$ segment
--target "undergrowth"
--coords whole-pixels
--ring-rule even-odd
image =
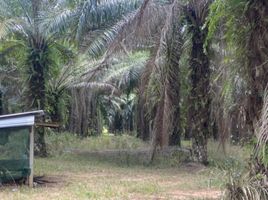
[[[83,156],[89,159],[94,159],[103,162],[107,162],[123,166],[141,165],[152,166],[160,168],[180,166],[183,161],[189,160],[191,154],[179,150],[159,152],[157,153],[153,162],[150,162],[151,151],[150,144],[139,139],[134,136],[126,134],[117,135],[109,134],[103,134],[100,136],[93,136],[85,138],[81,138],[74,134],[66,132],[56,133],[51,131],[46,134],[46,140],[47,148],[48,152],[51,157],[68,156],[74,156],[75,153],[77,157],[78,156]]]
[[[223,147],[219,142],[211,141],[210,141],[208,145],[208,153],[210,166],[216,167],[222,170],[229,171],[233,171],[242,170],[246,168],[248,164],[250,157],[250,147],[242,147],[238,145],[234,145],[229,143],[225,143]]]
[[[149,149],[149,144],[131,135],[126,134],[116,135],[106,133],[99,136],[93,136],[85,138],[82,138],[74,134],[66,132],[60,132],[60,133],[49,131],[46,136],[46,142],[48,151],[50,156],[60,156],[75,150],[93,152],[103,152],[111,150],[119,151],[119,154],[113,156],[109,155],[97,154],[94,156],[101,160],[112,161],[118,160],[122,164],[128,164],[126,165],[141,163],[146,163],[146,155],[141,155],[139,154],[135,155],[132,153],[140,149]],[[242,174],[245,169],[246,169],[250,153],[250,148],[248,148],[226,143],[224,148],[217,142],[211,140],[208,144],[209,165],[210,169],[215,168],[220,169],[226,178],[226,174]],[[188,161],[191,159],[189,155],[183,155],[180,153],[174,153],[169,156],[162,156],[156,157],[155,161],[151,164],[160,166],[162,165],[174,167],[180,165],[182,161]],[[183,141],[181,146],[189,148],[191,144],[187,141]],[[131,154],[124,152],[125,150],[131,152]],[[94,157],[91,153],[89,156]]]
[[[141,148],[148,147],[148,144],[133,136],[127,135],[128,134],[118,135],[107,134],[100,136],[94,136],[83,138],[71,133],[67,132],[58,132],[60,133],[49,131],[46,136],[46,140],[47,148],[49,155],[53,156],[57,156],[75,149],[79,150],[96,151],[103,150],[126,149],[136,149]]]

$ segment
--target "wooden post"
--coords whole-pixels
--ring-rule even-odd
[[[30,143],[29,156],[29,160],[30,174],[28,178],[28,182],[30,187],[33,187],[33,172],[34,174],[33,169],[34,153],[34,126],[32,126],[30,130]]]

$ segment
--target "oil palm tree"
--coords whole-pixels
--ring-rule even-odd
[[[59,64],[63,65],[70,56],[70,51],[62,43],[63,39],[61,34],[75,38],[78,44],[82,44],[85,38],[90,37],[96,33],[98,33],[118,21],[122,16],[135,9],[138,1],[123,1],[118,0],[106,1],[84,0],[72,2],[68,1],[24,0],[12,1],[0,0],[1,10],[0,18],[1,22],[0,38],[7,48],[17,52],[17,56],[24,68],[27,75],[28,89],[28,98],[27,109],[41,109],[46,110],[47,99],[46,94],[47,88],[47,81],[48,77],[55,73],[55,66]],[[46,155],[46,151],[44,137],[44,131],[40,131],[37,142],[38,146],[37,148],[42,155]],[[58,62],[59,58],[63,60]]]
[[[2,27],[0,35],[2,40],[2,44],[7,48],[3,49],[8,53],[7,49],[12,49],[12,51],[16,51],[16,57],[20,62],[24,69],[28,85],[27,90],[27,104],[25,109],[40,109],[45,110],[46,100],[46,79],[49,75],[51,66],[54,64],[52,58],[53,53],[62,54],[61,47],[55,40],[55,39],[41,32],[40,27],[38,22],[40,10],[47,9],[47,2],[36,0],[7,1],[3,0],[0,2],[1,6],[1,23]],[[40,155],[45,156],[46,154],[46,150],[44,138],[44,130],[39,129],[37,137],[36,148]]]
[[[134,75],[133,78],[137,77],[136,73],[132,73],[131,66],[126,66],[119,70],[115,70],[116,73],[120,72],[118,77],[113,71],[112,63],[114,62],[114,57],[122,53],[128,57],[133,52],[146,49],[146,50],[154,48],[163,24],[167,11],[167,2],[162,3],[152,0],[145,0],[139,7],[121,20],[120,20],[113,26],[100,34],[96,39],[89,43],[87,48],[90,55],[104,55],[96,62],[89,61],[92,65],[85,73],[80,79],[82,83],[77,85],[81,88],[73,90],[73,100],[77,100],[76,96],[79,94],[80,97],[79,102],[81,103],[72,102],[80,107],[78,110],[85,106],[89,106],[91,101],[88,101],[89,95],[85,95],[93,85],[97,86],[104,89],[105,88],[110,91],[114,91],[119,88],[115,89],[114,85],[104,83],[100,80],[101,83],[97,83],[98,79],[97,78],[102,76],[105,71],[109,73],[112,77],[117,76],[117,84],[125,80],[119,77],[129,77],[128,75]],[[70,123],[73,124],[79,124],[79,127],[71,128],[77,132],[87,132],[87,130],[81,127],[87,127],[82,124],[82,121],[84,121],[88,124],[86,120],[82,120],[80,118],[85,118],[87,114],[83,113],[87,110],[82,108],[83,112],[79,111],[79,115],[74,114],[73,119],[79,119],[77,123]],[[91,34],[93,38],[96,32],[92,31]],[[76,114],[77,109],[72,109]],[[126,84],[118,84],[124,87]],[[110,67],[112,71],[108,71]],[[109,76],[105,78],[109,80]]]
[[[246,113],[246,120],[250,134],[254,134],[254,123],[259,120],[263,103],[263,97],[267,82],[267,72],[268,67],[267,58],[268,55],[266,50],[267,48],[267,16],[268,10],[266,1],[258,0],[220,1],[216,0],[212,5],[209,20],[209,34],[212,38],[220,25],[225,29],[225,33],[224,37],[227,44],[227,49],[232,51],[233,57],[227,60],[234,60],[237,62],[235,66],[239,74],[245,83],[246,89],[244,93],[247,97],[242,106],[245,107]]]
[[[94,58],[103,54],[108,44],[117,37],[117,33],[121,30],[122,26],[140,6],[143,0],[133,0],[129,1],[125,0],[85,0],[71,1],[65,0],[63,1],[56,1],[54,4],[54,9],[50,10],[50,12],[45,12],[41,14],[43,16],[42,25],[45,32],[62,33],[68,33],[68,37],[75,41],[79,45],[79,49],[84,51],[87,50],[89,54]]]
[[[267,1],[257,0],[249,0],[245,6],[246,10],[245,15],[245,24],[249,29],[246,33],[246,40],[243,47],[246,51],[246,58],[247,62],[245,66],[247,67],[246,72],[249,88],[247,111],[248,111],[247,119],[251,127],[254,127],[254,121],[260,119],[262,107],[263,107],[263,99],[268,80],[268,64],[267,60],[268,56],[268,52],[264,49],[268,49],[268,27],[267,29],[268,24],[267,20],[268,10],[268,6]]]
[[[193,138],[193,151],[197,159],[202,163],[207,164],[208,160],[207,153],[207,141],[210,134],[210,109],[211,105],[210,92],[210,72],[209,59],[206,53],[207,51],[205,44],[206,39],[208,31],[206,24],[206,19],[208,15],[209,11],[210,0],[190,0],[185,9],[185,15],[187,20],[189,33],[191,37],[192,46],[189,64],[190,64],[191,72],[190,76],[191,84],[190,100],[189,117],[190,127]]]
[[[106,68],[95,74],[95,67],[94,62],[90,64],[87,61],[87,72],[82,74],[70,87],[72,91],[72,96],[70,130],[82,136],[88,135],[89,128],[94,128],[89,125],[95,125],[89,121],[93,121],[97,111],[94,107],[98,107],[101,103],[101,107],[104,114],[103,116],[106,122],[112,126],[114,125],[112,122],[122,123],[121,114],[128,109],[123,109],[123,107],[129,108],[128,103],[133,103],[133,101],[129,102],[127,97],[133,93],[135,93],[135,89],[139,83],[139,79],[144,69],[148,54],[149,53],[143,51],[141,52],[131,53],[127,56],[114,56],[114,58]],[[116,115],[121,120],[114,120]],[[118,104],[122,105],[122,108]]]
[[[245,178],[242,176],[228,184],[226,195],[226,199],[267,199],[267,92],[265,91],[267,87],[267,78],[268,66],[267,62],[268,54],[266,50],[268,42],[267,31],[267,20],[268,8],[267,1],[257,0],[246,0],[232,1],[234,0],[222,1],[216,0],[212,5],[209,20],[209,35],[213,38],[220,25],[225,30],[224,39],[227,45],[226,49],[232,53],[232,58],[228,57],[228,65],[231,66],[230,62],[236,61],[235,69],[244,83],[245,89],[243,92],[244,101],[239,105],[246,111],[243,118],[245,119],[251,136],[255,133],[257,137],[257,143],[251,161],[251,167]]]
[[[182,44],[181,43],[181,31],[178,0],[173,2],[165,1],[154,1],[146,0],[139,9],[124,21],[117,24],[116,29],[118,33],[112,40],[106,39],[103,41],[110,41],[106,52],[102,61],[93,69],[88,74],[88,80],[93,79],[97,74],[101,74],[109,66],[109,62],[112,62],[112,55],[116,54],[120,50],[127,54],[138,49],[155,49],[151,61],[146,67],[145,71],[149,71],[146,82],[139,82],[145,89],[140,88],[139,98],[146,96],[146,109],[139,109],[143,114],[139,116],[150,116],[151,125],[154,126],[152,133],[155,137],[155,146],[159,145],[164,146],[168,145],[170,140],[174,144],[179,144],[179,134],[180,130],[179,125],[180,114],[179,105],[180,101],[179,94],[179,62]],[[164,100],[160,102],[161,94],[165,94]],[[160,124],[165,125],[163,128],[156,128]],[[158,115],[154,110],[159,110]],[[161,111],[162,107],[165,110]]]
[[[153,141],[154,145],[160,145],[162,148],[170,144],[173,145],[180,145],[180,86],[180,64],[179,62],[181,57],[183,44],[181,18],[182,14],[180,5],[179,5],[178,1],[174,0],[170,8],[170,14],[168,14],[165,26],[163,28],[161,35],[161,40],[164,42],[160,44],[156,58],[154,63],[159,70],[157,73],[159,73],[158,77],[160,78],[159,98],[159,102],[157,104],[156,115],[154,120],[153,133],[154,137]]]

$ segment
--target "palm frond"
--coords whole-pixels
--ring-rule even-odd
[[[77,71],[78,71],[77,67],[75,67],[71,64],[67,65],[66,65],[61,68],[59,74],[56,76],[51,76],[51,77],[48,81],[47,86],[48,90],[60,93],[62,92],[73,84],[74,84],[78,73]]]
[[[10,28],[8,27],[13,27],[13,19],[3,19],[5,20],[1,20],[0,23],[0,39],[2,39],[6,37],[10,32]]]
[[[77,88],[90,89],[98,92],[99,93],[109,94],[118,95],[120,94],[119,90],[113,85],[108,83],[94,82],[82,82],[77,84],[76,84],[71,87],[73,88]]]
[[[136,50],[146,49],[154,47],[157,42],[160,33],[167,13],[168,4],[159,3],[158,1],[146,0],[140,7],[139,9],[129,14],[111,28],[106,31],[92,43],[89,47],[89,53],[95,55],[102,55],[105,51],[104,57],[104,61],[108,60],[112,55],[117,53],[121,51],[125,52],[129,51]]]
[[[121,50],[125,47],[130,51],[132,50],[146,48],[154,46],[159,38],[159,35],[163,26],[163,23],[166,17],[167,13],[167,9],[168,5],[163,5],[155,2],[146,0],[137,12],[133,13],[125,22],[121,24],[116,37],[109,46],[106,55],[107,57],[117,51]],[[124,46],[121,46],[123,42]]]
[[[244,173],[241,175],[237,176],[237,174],[233,175],[230,175],[229,180],[230,178],[229,184],[228,182],[227,187],[224,192],[223,197],[224,200],[241,200],[239,199],[248,200],[258,200],[267,199],[268,195],[268,190],[267,185],[263,187],[261,180],[257,177],[251,177],[249,173]]]
[[[90,64],[93,65],[87,73],[82,75],[77,82],[75,87],[78,86],[93,89],[89,86],[97,86],[96,84],[97,80],[100,84],[104,84],[113,85],[118,90],[124,91],[125,90],[131,90],[137,86],[141,75],[145,67],[146,62],[149,56],[148,52],[140,52],[134,53],[127,56],[119,57],[115,59],[104,69],[96,73],[96,69],[94,62]],[[90,73],[92,78],[88,79]],[[98,92],[97,87],[95,87],[95,91]],[[99,89],[102,90],[101,86]],[[89,85],[84,84],[88,83]],[[97,65],[98,67],[98,62]]]
[[[141,2],[141,0],[135,0],[131,1],[123,0],[105,0],[100,2],[93,0],[87,0],[82,3],[78,4],[74,7],[66,7],[56,6],[56,9],[51,11],[48,15],[44,16],[45,20],[43,23],[44,30],[47,29],[53,32],[60,32],[70,27],[72,31],[75,35],[76,40],[81,43],[83,36],[84,36],[94,30],[106,28],[112,25],[125,15],[132,11],[136,9]]]
[[[114,27],[105,34],[101,36],[91,44],[91,48],[90,52],[96,55],[104,51],[103,48],[107,46],[107,49],[102,59],[99,63],[94,70],[90,70],[88,74],[88,80],[94,77],[97,73],[101,72],[106,69],[109,65],[110,59],[112,60],[113,55],[117,54],[123,51],[126,55],[127,53],[133,50],[147,49],[153,47],[157,42],[160,33],[163,26],[163,22],[168,12],[168,5],[150,1],[145,1],[143,5],[135,12],[129,15],[121,21]]]
[[[20,35],[20,37],[25,39],[28,35],[32,35],[30,24],[29,24],[22,18],[6,18],[2,20],[0,20],[0,39],[6,39],[10,36],[16,34],[16,35]]]
[[[186,15],[191,24],[196,27],[200,27],[202,28],[206,21],[209,11],[209,9],[208,9],[212,1],[210,0],[190,0],[188,4],[187,4],[185,8],[186,10]]]
[[[267,89],[263,98],[264,99],[262,111],[260,120],[257,125],[256,129],[257,143],[255,147],[254,154],[255,159],[258,160],[259,164],[264,166],[266,172],[268,167],[268,160],[267,156],[268,146],[267,148],[268,140],[268,96]]]
[[[118,60],[118,63],[114,64],[111,65],[106,71],[104,75],[101,79],[102,81],[107,82],[112,82],[118,85],[119,89],[121,85],[125,85],[129,83],[130,82],[139,80],[140,77],[145,67],[146,62],[149,56],[148,53],[141,51],[143,52],[139,52],[128,55],[126,58]]]
[[[64,7],[60,7],[53,10],[54,11],[46,12],[41,12],[40,15],[40,26],[43,33],[44,31],[47,35],[51,33],[62,33],[68,29],[68,28],[74,24],[75,13],[74,13],[72,9]]]
[[[124,16],[122,20],[120,20],[117,24],[98,34],[101,34],[92,41],[87,49],[88,52],[91,57],[98,57],[103,55],[107,49],[110,44],[114,41],[118,34],[122,29],[125,25],[125,24],[130,22],[134,17],[137,12],[138,11],[134,11],[126,16]]]
[[[153,150],[151,159],[153,159],[156,147],[159,145],[162,147],[169,144],[169,140],[170,134],[173,134],[174,130],[178,135],[177,130],[178,123],[174,119],[180,115],[177,111],[178,107],[178,100],[180,87],[179,78],[179,62],[181,54],[182,48],[182,38],[180,20],[180,6],[177,0],[174,0],[173,4],[170,5],[168,15],[165,21],[164,27],[162,28],[161,37],[159,41],[159,46],[155,54],[153,62],[153,67],[148,86],[146,97],[151,103],[152,104],[147,106],[151,112],[154,117],[154,125],[152,133],[153,137],[152,142],[152,146]],[[155,89],[156,84],[159,88]]]
[[[8,11],[10,10],[8,4],[3,0],[1,0],[0,3],[0,19],[2,20],[6,18],[8,18],[6,17],[13,15]]]

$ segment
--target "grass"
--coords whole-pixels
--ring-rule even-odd
[[[66,151],[73,149],[85,150],[90,151],[104,150],[121,149],[134,149],[148,147],[148,143],[146,143],[132,136],[128,135],[116,135],[106,134],[100,137],[90,137],[84,138],[82,139],[75,135],[67,133],[53,133],[53,132],[48,134],[46,138],[46,142],[48,147],[49,153],[52,155],[60,155],[64,153]]]
[[[35,164],[35,175],[46,175],[58,180],[59,182],[48,187],[39,187],[31,189],[24,186],[18,188],[14,191],[14,187],[2,188],[0,195],[2,200],[19,199],[57,199],[61,200],[74,199],[150,199],[158,198],[171,199],[179,199],[176,196],[177,191],[183,192],[192,191],[196,193],[200,191],[214,190],[218,190],[218,185],[212,185],[208,186],[209,176],[209,170],[205,169],[196,173],[190,173],[184,168],[164,168],[137,166],[131,167],[121,166],[116,164],[99,162],[94,159],[86,158],[82,156],[74,157],[70,155],[66,155],[56,158],[36,159]]]
[[[242,170],[247,167],[251,152],[252,152],[251,146],[249,145],[242,148],[238,145],[234,145],[227,142],[222,147],[222,144],[211,139],[208,143],[208,159],[211,167],[215,167],[220,169],[224,171],[227,171],[231,169],[234,170]],[[183,141],[181,146],[189,148],[191,147],[191,141]]]
[[[78,138],[65,133],[57,135],[49,135],[47,139],[50,152],[55,154],[47,158],[39,158],[35,159],[35,176],[44,175],[49,179],[56,182],[31,189],[26,186],[16,186],[0,187],[0,200],[20,200],[24,199],[31,200],[37,199],[42,200],[54,199],[59,200],[67,200],[108,199],[172,199],[199,200],[218,199],[220,194],[220,190],[225,183],[224,177],[226,172],[214,164],[209,167],[205,167],[192,163],[180,165],[175,165],[173,159],[167,159],[165,163],[173,163],[164,165],[160,163],[148,166],[139,164],[133,165],[128,165],[122,162],[113,161],[113,159],[104,160],[96,157],[88,156],[85,154],[72,154],[65,151],[66,148],[81,148],[85,150],[128,148],[133,149],[147,146],[148,145],[130,136],[107,136],[95,138],[88,138],[82,141]],[[221,154],[216,155],[216,153],[209,158],[217,162]],[[234,149],[234,151],[242,152],[242,149]],[[213,149],[213,145],[217,144],[210,144]]]
[[[213,166],[219,168],[223,170],[231,170],[229,169],[236,170],[242,170],[247,167],[250,157],[251,149],[248,147],[241,148],[241,146],[234,145],[227,143],[226,143],[224,148],[217,142],[210,141],[208,147],[209,161],[211,166]]]

